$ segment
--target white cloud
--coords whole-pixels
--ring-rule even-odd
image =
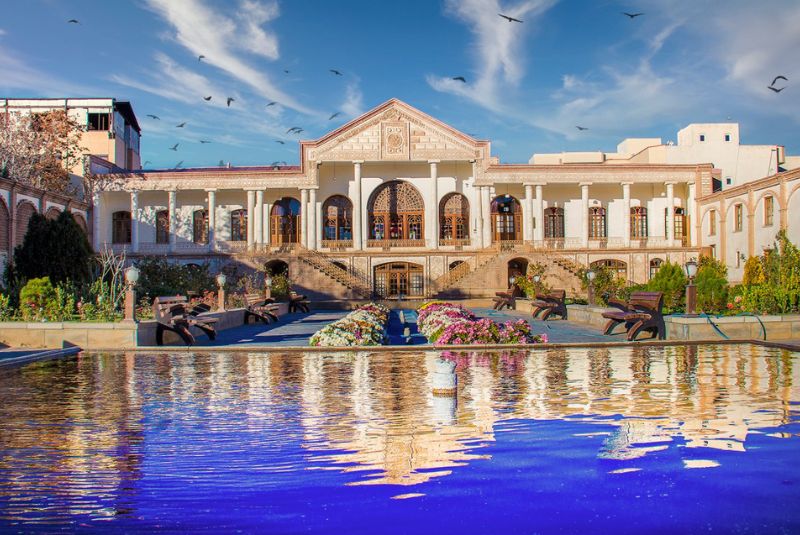
[[[287,107],[303,113],[319,115],[318,113],[296,101],[293,97],[281,90],[261,71],[240,57],[237,53],[242,51],[256,54],[273,60],[279,58],[277,38],[261,28],[260,24],[277,16],[277,6],[274,2],[260,3],[253,0],[246,0],[241,4],[242,12],[237,22],[220,11],[216,11],[199,0],[147,0],[147,5],[174,27],[176,41],[197,56],[204,55],[203,61],[224,71],[234,78],[244,83],[265,99],[275,100]]]
[[[6,35],[7,32],[4,29],[0,28],[0,36]]]
[[[554,4],[557,0],[529,0],[505,7],[501,6],[499,0],[447,0],[445,4],[445,12],[467,24],[475,38],[475,79],[471,80],[469,76],[464,75],[468,83],[452,80],[452,76],[440,77],[429,75],[427,81],[435,90],[459,95],[469,99],[484,107],[497,112],[504,108],[503,97],[504,90],[509,87],[516,87],[524,75],[522,47],[525,33],[535,28],[537,19]],[[498,16],[498,13],[521,19],[523,23],[509,22]]]
[[[359,85],[359,80],[357,79],[348,83],[346,89],[345,100],[340,106],[341,111],[350,118],[354,118],[364,113],[363,104],[363,95]]]
[[[67,81],[41,71],[32,66],[30,61],[23,61],[20,54],[0,48],[0,72],[4,74],[0,78],[0,89],[25,91],[32,96],[47,96],[62,97],[66,94],[79,95],[91,95],[104,92],[93,88]]]

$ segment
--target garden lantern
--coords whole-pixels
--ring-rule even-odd
[[[227,281],[227,277],[224,273],[220,272],[216,277],[216,281],[218,286],[218,310],[223,311],[225,310],[225,290],[224,288]]]
[[[587,299],[589,305],[595,305],[594,291],[594,287],[593,282],[596,277],[596,273],[591,269],[586,272],[586,277],[588,281],[588,292]]]
[[[688,283],[686,287],[686,308],[685,315],[693,317],[696,316],[697,288],[694,283],[694,280],[697,273],[697,265],[696,260],[692,259],[688,261],[684,265],[685,272],[688,278]]]
[[[132,265],[125,270],[124,275],[126,283],[124,306],[124,321],[136,321],[135,314],[135,286],[139,280],[140,270]]]

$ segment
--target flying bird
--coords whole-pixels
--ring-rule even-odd
[[[589,129],[588,127],[584,127],[576,125],[576,128],[580,131],[584,131]]]
[[[198,61],[200,61],[206,57],[205,55],[198,55]]]
[[[340,115],[342,113],[338,112],[334,112],[329,118],[329,120],[331,120]]]
[[[275,142],[281,144],[281,145],[285,145],[285,142],[281,140],[275,140]]]
[[[459,81],[463,83],[466,83],[466,79],[462,76],[458,76],[456,77],[452,77],[452,80]]]
[[[777,81],[777,80],[781,79],[785,81],[789,81],[787,80],[789,79],[782,75],[779,75],[775,77],[770,85],[773,86],[774,86]]]
[[[207,144],[212,142],[208,140],[207,140],[200,140],[199,142],[202,144]]]
[[[75,19],[70,19],[66,22],[73,24],[80,24],[79,20]]]
[[[181,161],[177,163],[174,167],[176,169],[182,166],[182,165],[184,161]]]
[[[298,127],[290,127],[292,128],[288,129],[286,133],[299,133],[303,131],[303,129]]]
[[[183,122],[181,123],[177,125],[176,124],[176,128],[181,128],[186,127],[184,126],[188,123],[185,122]]]
[[[276,105],[277,103],[276,101],[273,101],[269,102],[266,106],[266,107],[270,107]]]
[[[142,165],[142,167],[146,167],[147,165],[148,164],[152,162],[148,160],[149,161],[145,161]]]
[[[777,88],[770,86],[768,86],[766,87],[776,93],[778,93],[782,91],[786,87],[782,88]]]
[[[170,150],[177,151],[177,149],[179,145],[179,143],[177,143],[172,147],[170,147]]]
[[[227,100],[227,106],[230,107],[231,103],[232,102],[236,100],[232,97],[228,97]]]
[[[206,101],[210,101],[212,98],[212,96],[206,96],[208,97],[204,97],[202,98]]]
[[[329,71],[335,75],[340,76],[342,76],[342,73],[339,71],[335,69],[329,69]]]
[[[160,120],[160,117],[151,114],[147,114],[147,117],[149,117],[155,120]]]
[[[498,13],[499,16],[505,19],[509,22],[515,22],[522,23],[523,21],[519,19],[514,18],[509,16],[503,15],[505,14]]]
[[[623,12],[623,14],[627,16],[631,19],[633,19],[644,14],[645,13],[631,13]]]
[[[290,70],[286,69],[285,68],[283,72],[287,74],[291,73],[290,72]]]

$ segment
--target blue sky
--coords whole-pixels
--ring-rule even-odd
[[[136,0],[5,0],[0,25],[0,95],[11,97],[108,96],[131,101],[143,128],[142,157],[152,167],[216,165],[220,160],[240,165],[299,162],[297,139],[314,139],[394,96],[468,133],[493,142],[493,153],[506,162],[526,162],[532,153],[571,150],[614,150],[621,138],[638,136],[674,139],[677,130],[691,122],[739,121],[744,143],[784,144],[791,155],[799,152],[800,2],[730,0],[725,2],[574,0],[407,0],[399,3],[368,0]],[[790,79],[778,95],[766,87],[778,73]],[[504,21],[497,12],[523,19],[523,24]],[[299,136],[285,133],[293,126],[305,129]],[[621,12],[645,13],[631,20]],[[180,142],[178,153],[167,148]],[[451,79],[462,75],[467,83]]]

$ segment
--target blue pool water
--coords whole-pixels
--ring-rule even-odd
[[[196,532],[343,533],[800,533],[800,353],[744,345],[695,347],[571,349],[510,353],[446,354],[457,362],[458,396],[437,398],[431,391],[437,353],[355,354],[305,354],[221,353],[186,355],[85,355],[69,360],[28,366],[2,373],[0,386],[0,531],[104,531],[144,532],[160,529]]]

